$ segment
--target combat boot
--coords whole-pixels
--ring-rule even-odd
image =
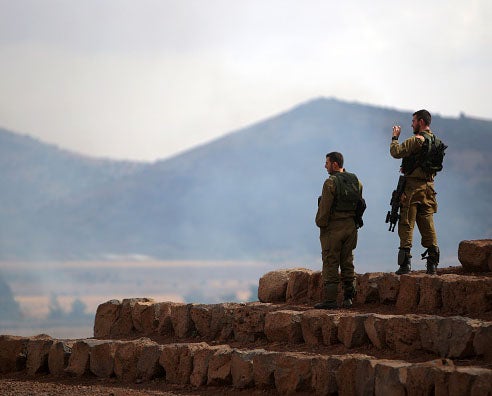
[[[342,305],[343,308],[351,308],[353,304],[353,299],[355,298],[356,294],[356,289],[354,281],[349,281],[351,282],[344,282],[344,299]]]
[[[398,275],[408,274],[411,270],[411,261],[410,248],[400,248],[399,250],[398,257],[398,261],[399,269],[395,272],[397,276]]]
[[[337,302],[336,302],[338,291],[338,284],[330,283],[324,283],[324,297],[322,303],[315,304],[314,309],[338,309]]]
[[[437,273],[437,267],[439,263],[440,256],[440,252],[438,247],[437,246],[429,247],[422,255],[422,259],[427,259],[426,269],[426,274],[432,275],[436,275]]]

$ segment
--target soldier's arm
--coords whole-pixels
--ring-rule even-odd
[[[334,183],[332,179],[327,179],[323,186],[322,195],[318,206],[318,210],[316,216],[316,225],[319,227],[324,227],[328,226],[330,215],[331,208],[333,204],[334,198],[335,188]]]
[[[400,158],[407,157],[419,151],[422,146],[424,139],[421,135],[416,135],[404,141],[403,143],[399,144],[397,140],[392,140],[390,146],[390,153],[393,158]]]

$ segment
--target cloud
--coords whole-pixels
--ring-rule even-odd
[[[445,115],[457,115],[461,112],[491,118],[487,97],[492,87],[488,75],[492,65],[490,20],[492,7],[489,2],[456,0],[405,4],[385,0],[348,2],[279,0],[238,2],[212,0],[206,3],[195,1],[108,0],[79,2],[22,0],[17,2],[0,0],[0,82],[3,94],[0,100],[0,125],[36,136],[74,150],[99,156],[140,159],[162,158],[274,114],[314,97],[328,96],[409,110],[424,107]]]

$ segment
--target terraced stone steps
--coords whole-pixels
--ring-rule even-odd
[[[486,315],[492,321],[492,273],[485,273],[479,276],[448,273],[444,271],[457,271],[456,267],[445,269],[439,269],[440,276],[432,276],[417,272],[399,276],[393,273],[367,273],[356,277],[358,293],[355,299],[356,305],[375,304],[394,305],[396,313],[421,313],[451,315],[465,315],[469,317],[478,317]],[[321,272],[302,268],[270,271],[259,279],[258,297],[260,301],[266,303],[280,303],[313,305],[322,299],[322,283]],[[340,286],[338,299],[340,304],[344,295]]]
[[[121,302],[114,300],[101,304],[97,310],[94,329],[96,338],[128,338],[146,336],[156,339],[163,338],[187,339],[192,338],[203,341],[251,343],[262,339],[268,343],[283,342],[291,344],[328,345],[342,344],[348,349],[369,345],[403,354],[418,351],[434,354],[438,357],[453,358],[479,358],[492,363],[492,322],[458,316],[447,317],[421,314],[395,315],[356,312],[351,310],[333,311],[310,309],[289,309],[282,305],[255,303],[231,304],[182,304],[167,302],[154,302],[147,299],[126,299]]]
[[[313,304],[321,299],[321,272],[297,268],[270,272],[260,279],[258,293],[259,303],[192,304],[154,301],[148,298],[133,298],[107,301],[97,308],[94,325],[94,338],[82,340],[57,340],[45,335],[30,337],[0,336],[0,373],[24,372],[29,376],[44,374],[59,376],[114,378],[124,382],[142,382],[154,380],[198,388],[209,386],[230,389],[263,389],[279,394],[362,395],[408,395],[412,394],[451,395],[492,395],[492,273],[483,273],[479,276],[462,274],[459,269],[439,269],[440,276],[430,276],[420,273],[398,276],[393,273],[372,273],[357,276],[358,293],[353,308],[330,311],[312,309]]]
[[[325,355],[299,352],[274,352],[261,349],[239,349],[224,345],[211,346],[206,343],[175,343],[162,345],[145,338],[130,341],[112,340],[55,340],[48,337],[27,338],[8,336],[0,336],[0,371],[25,369],[29,375],[44,373],[78,376],[94,375],[101,378],[115,377],[122,381],[138,382],[161,378],[172,384],[188,384],[198,387],[207,385],[220,386],[231,386],[238,389],[252,388],[275,389],[281,394],[294,394],[302,392],[324,395],[336,394],[343,395],[370,394],[383,395],[431,394],[442,395],[486,395],[492,393],[492,370],[475,366],[459,367],[448,359],[439,359],[418,363],[401,360],[378,359],[362,354]],[[8,350],[19,353],[6,355],[3,351]]]

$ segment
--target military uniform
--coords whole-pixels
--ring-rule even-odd
[[[353,251],[357,245],[357,230],[354,219],[355,215],[355,211],[337,211],[335,206],[336,190],[335,176],[331,175],[324,183],[321,196],[319,200],[318,209],[315,220],[316,224],[320,229],[320,239],[322,251],[322,259],[323,263],[322,276],[325,288],[325,301],[335,301],[340,280],[339,273],[339,268],[346,298],[352,298],[355,294],[355,274],[353,262]],[[362,193],[362,186],[359,181],[360,190]]]
[[[408,271],[402,271],[402,273],[409,272],[410,266],[410,250],[412,246],[413,234],[414,227],[416,222],[421,235],[421,243],[432,257],[431,264],[437,266],[439,259],[439,252],[436,233],[433,218],[433,214],[437,212],[437,208],[436,193],[434,187],[434,174],[427,174],[418,166],[412,171],[405,175],[406,182],[404,191],[401,201],[400,219],[398,223],[398,232],[400,240],[400,250],[398,264],[408,267]],[[390,153],[392,157],[399,159],[418,155],[422,148],[423,141],[416,136],[412,136],[400,145],[397,140],[393,139],[390,145]],[[428,135],[432,136],[432,131],[425,131]],[[428,273],[432,272],[428,264]]]

